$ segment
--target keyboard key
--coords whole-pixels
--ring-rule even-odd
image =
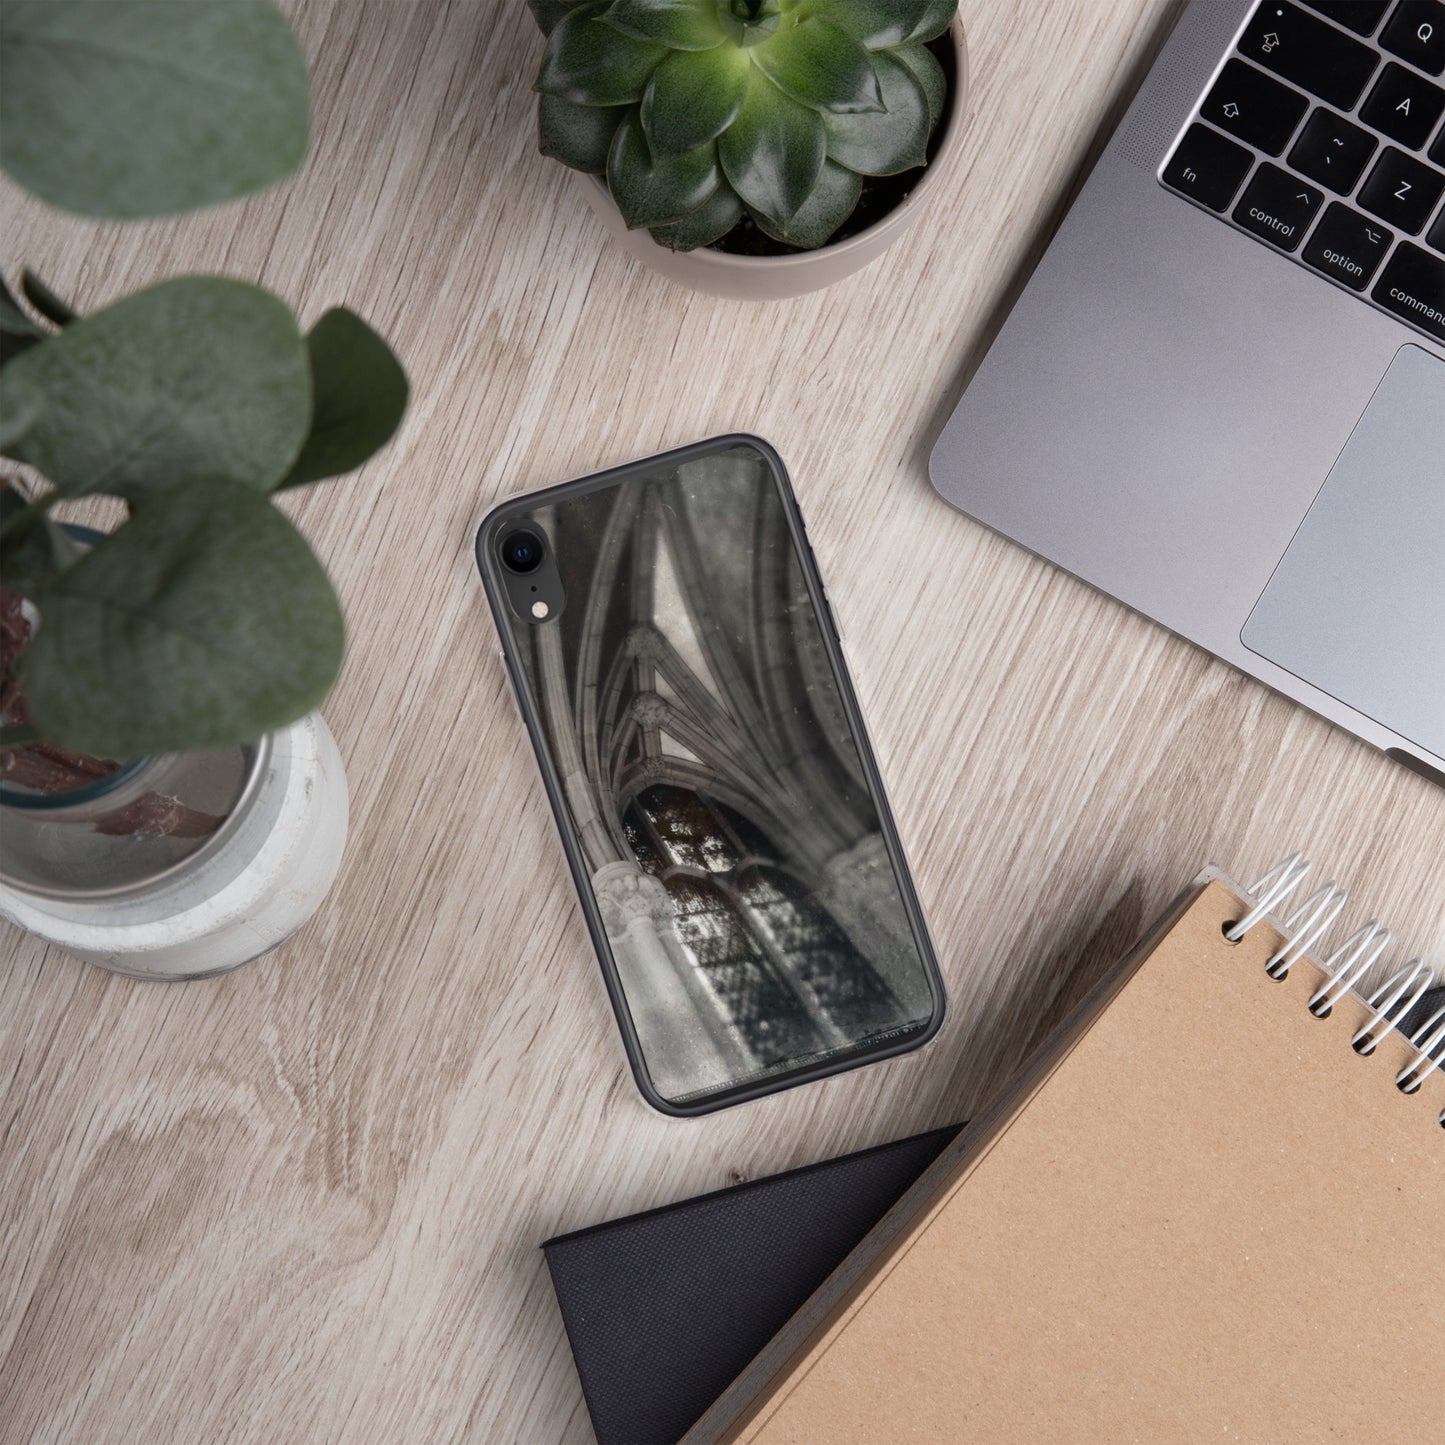
[[[1364,208],[1398,229],[1413,235],[1418,234],[1445,188],[1445,176],[1393,147],[1387,147],[1376,162],[1359,193],[1358,202]]]
[[[1229,205],[1254,159],[1249,151],[1202,125],[1196,124],[1189,128],[1162,174],[1165,183],[1216,211],[1222,212]]]
[[[1362,291],[1375,273],[1394,239],[1392,233],[1338,202],[1333,202],[1304,248],[1303,258],[1309,265],[1356,291]]]
[[[1239,42],[1238,49],[1247,58],[1342,110],[1352,109],[1379,61],[1376,52],[1319,18],[1287,3],[1265,2],[1256,11]]]
[[[1352,190],[1377,146],[1375,138],[1332,112],[1317,108],[1310,116],[1289,155],[1289,165],[1312,179],[1343,195]]]
[[[1309,8],[1322,14],[1362,36],[1367,36],[1373,33],[1388,6],[1389,0],[1304,0]]]
[[[1403,0],[1393,12],[1380,37],[1380,42],[1385,49],[1432,75],[1438,76],[1445,72],[1445,4],[1438,0]]]
[[[1445,168],[1445,126],[1442,126],[1427,154],[1430,159],[1438,165]]]
[[[1412,149],[1420,149],[1430,135],[1435,123],[1445,111],[1445,91],[1404,67],[1392,62],[1386,65],[1358,113],[1362,121]]]
[[[1445,253],[1445,208],[1442,208],[1426,235],[1427,244],[1436,250]]]
[[[1370,295],[1383,307],[1441,341],[1445,341],[1445,261],[1408,242],[1401,242]]]
[[[1285,250],[1294,250],[1319,212],[1324,200],[1322,193],[1277,167],[1262,162],[1233,213],[1233,218],[1248,230]]]
[[[1229,60],[1201,107],[1201,117],[1270,155],[1279,156],[1310,104],[1305,97],[1238,60]]]

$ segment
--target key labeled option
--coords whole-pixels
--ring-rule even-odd
[[[1225,66],[1201,107],[1202,118],[1270,155],[1280,155],[1309,106],[1306,97],[1241,61],[1231,60]]]
[[[1310,116],[1289,155],[1289,165],[1305,175],[1344,196],[1352,190],[1377,146],[1376,139],[1367,132],[1328,110],[1316,109]]]
[[[1408,242],[1402,242],[1393,255],[1372,292],[1372,298],[1389,311],[1418,327],[1437,340],[1445,341],[1445,261]]]
[[[1164,182],[1213,210],[1221,212],[1229,205],[1253,162],[1253,155],[1241,146],[1203,125],[1195,124],[1186,132],[1161,175]]]
[[[1338,202],[1332,202],[1304,248],[1303,258],[1310,266],[1356,291],[1362,291],[1377,271],[1394,238],[1389,230]]]
[[[1262,163],[1233,212],[1233,218],[1246,229],[1286,251],[1294,251],[1317,216],[1324,199],[1322,193],[1277,167]]]
[[[1400,65],[1390,61],[1384,68],[1359,112],[1362,121],[1412,149],[1422,147],[1445,109],[1445,91]]]
[[[1362,208],[1378,216],[1397,229],[1412,235],[1419,233],[1445,188],[1445,176],[1393,147],[1386,147],[1372,169],[1359,193],[1358,201]]]

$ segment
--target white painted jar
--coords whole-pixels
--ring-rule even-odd
[[[313,713],[245,748],[151,759],[124,768],[77,793],[20,796],[14,788],[0,786],[0,914],[70,953],[110,970],[157,981],[199,978],[230,970],[274,948],[315,913],[338,872],[347,832],[348,798],[343,766],[336,744],[319,713]],[[203,835],[185,838],[166,832],[167,804],[217,823]],[[114,830],[141,815],[163,819],[128,832]]]

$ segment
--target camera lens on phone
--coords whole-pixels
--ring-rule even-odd
[[[503,563],[511,571],[521,574],[529,573],[536,569],[542,560],[544,548],[541,538],[531,531],[519,529],[506,535],[501,543],[500,552]]]

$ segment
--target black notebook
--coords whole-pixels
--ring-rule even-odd
[[[925,1169],[962,1126],[951,1126],[556,1237],[543,1246],[599,1445],[671,1445],[687,1430]]]

